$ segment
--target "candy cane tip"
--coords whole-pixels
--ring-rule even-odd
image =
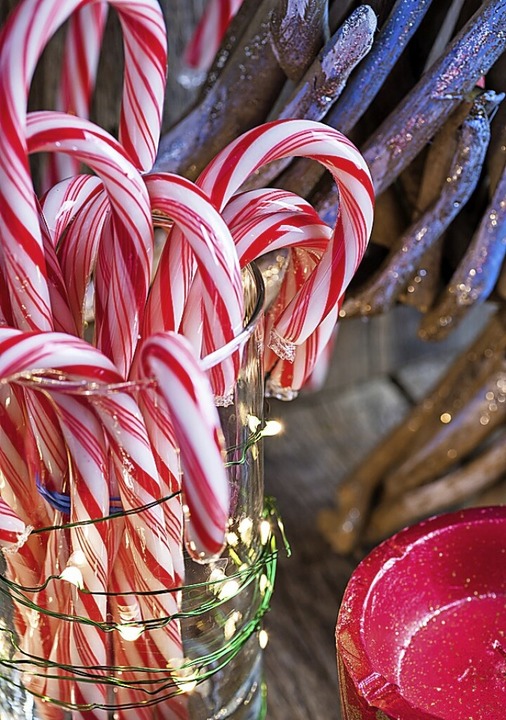
[[[223,394],[217,395],[214,396],[214,402],[216,407],[229,407],[234,401],[234,395],[233,388]]]
[[[14,554],[18,552],[25,544],[34,528],[32,525],[27,525],[22,532],[17,533],[17,538],[18,536],[17,542],[7,545],[0,547],[1,552],[5,555],[10,554]]]
[[[282,359],[292,362],[295,360],[296,344],[283,338],[273,327],[270,333],[269,342],[268,344],[270,349],[271,349]]]
[[[266,379],[265,397],[289,402],[294,400],[299,396],[299,391],[290,387],[286,387],[277,381],[271,378]]]
[[[216,543],[214,547],[202,548],[198,540],[191,536],[191,529],[187,529],[186,534],[185,543],[187,551],[191,558],[196,562],[200,564],[208,564],[219,559],[221,556],[225,547],[225,540],[221,543]]]

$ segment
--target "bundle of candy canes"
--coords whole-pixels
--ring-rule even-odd
[[[107,717],[108,685],[99,681],[109,667],[122,668],[114,697],[118,717],[144,718],[146,697],[134,680],[130,686],[128,668],[152,667],[154,687],[160,671],[176,670],[183,652],[177,621],[148,634],[141,631],[152,618],[172,618],[178,611],[178,592],[184,582],[183,533],[188,552],[199,561],[219,556],[229,515],[229,494],[216,404],[229,402],[238,368],[240,349],[205,374],[200,359],[240,336],[244,320],[242,269],[266,252],[289,248],[289,264],[278,297],[267,313],[266,367],[272,386],[296,391],[307,380],[332,338],[343,294],[364,253],[372,225],[373,193],[367,166],[353,145],[338,132],[314,121],[280,120],[250,130],[222,150],[194,183],[173,174],[152,171],[159,138],[166,69],[166,32],[157,0],[110,0],[121,21],[125,53],[124,87],[118,140],[87,119],[107,5],[90,0],[22,0],[10,16],[0,37],[0,197],[0,357],[1,469],[0,538],[13,588],[32,589],[32,606],[16,603],[14,619],[26,686],[37,697],[55,701],[39,703],[41,717],[63,717],[63,708],[74,708],[74,716]],[[240,191],[248,176],[270,161],[299,155],[319,161],[332,173],[340,193],[337,225],[330,229],[304,199],[279,189]],[[27,94],[38,59],[51,36],[69,18],[57,111],[27,113]],[[50,153],[46,193],[37,198],[30,173],[29,154]],[[154,217],[163,218],[165,241],[155,268]],[[111,626],[139,630],[135,642],[127,643],[103,630]],[[163,717],[185,717],[185,708],[178,698],[167,704]],[[116,503],[122,510],[121,522],[105,523]],[[90,287],[93,291],[93,337],[89,337]],[[136,395],[129,388],[150,386],[150,393]],[[94,173],[80,173],[81,163]]]

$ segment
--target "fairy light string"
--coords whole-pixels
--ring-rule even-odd
[[[171,621],[197,621],[207,613],[213,613],[223,632],[223,641],[216,650],[193,658],[186,658],[165,668],[110,665],[104,667],[67,665],[29,654],[20,647],[15,631],[8,627],[0,627],[4,648],[8,647],[10,652],[2,651],[0,659],[0,679],[12,687],[24,690],[20,675],[55,679],[59,681],[101,684],[113,688],[134,688],[146,696],[142,701],[125,703],[86,704],[72,703],[45,696],[30,688],[30,695],[68,710],[85,711],[99,709],[110,711],[155,705],[177,695],[197,691],[203,683],[231,663],[254,634],[261,646],[265,645],[267,636],[262,627],[262,618],[269,609],[274,585],[278,552],[276,538],[277,530],[288,556],[290,551],[273,499],[266,498],[263,515],[259,520],[257,548],[249,548],[246,559],[241,558],[241,545],[235,533],[230,534],[235,538],[228,546],[229,559],[233,565],[233,571],[226,574],[220,571],[206,581],[151,592],[123,591],[120,595],[143,595],[184,592],[188,602],[171,616],[122,623],[94,621],[90,618],[56,612],[35,603],[30,596],[43,591],[53,582],[66,582],[65,574],[49,575],[39,586],[25,587],[0,575],[0,593],[14,604],[65,622],[73,622],[97,626],[105,633],[120,632],[130,627],[142,633],[165,628]],[[179,493],[173,493],[143,506],[128,510],[118,507],[117,500],[113,500],[109,516],[33,529],[29,535],[37,535],[105,522],[115,522],[127,516],[148,511],[151,507],[171,501]],[[278,433],[279,428],[268,423],[250,423],[250,433],[244,443],[228,448],[226,467],[239,466],[247,462],[248,453],[265,436]],[[253,616],[240,623],[230,611],[234,599],[250,587],[255,609]],[[80,593],[114,597],[120,594],[107,591],[93,593],[75,582]],[[60,493],[54,500],[56,508],[65,513],[67,497]],[[121,675],[126,670],[134,679],[124,680]],[[46,490],[43,495],[50,501],[52,496]]]

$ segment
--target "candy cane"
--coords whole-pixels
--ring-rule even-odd
[[[107,477],[107,453],[101,425],[85,399],[53,392],[52,397],[56,404],[64,438],[70,454],[73,473],[70,495],[71,506],[70,520],[75,526],[70,529],[71,553],[66,570],[71,567],[80,574],[84,593],[78,587],[72,586],[72,614],[100,624],[107,620],[107,598],[105,593],[108,584],[109,564],[115,561],[107,555],[109,523],[105,522],[94,523],[94,521],[108,516],[110,504]],[[106,632],[95,625],[73,622],[71,626],[69,636],[70,647],[68,652],[73,666],[92,669],[99,676],[108,662],[108,642]],[[76,704],[95,703],[99,705],[106,702],[106,687],[102,684],[81,683],[77,681],[74,688]],[[94,716],[106,718],[108,713],[96,711]]]
[[[66,218],[67,213],[60,212],[55,223],[55,235],[60,239],[57,254],[67,288],[69,306],[76,326],[76,333],[82,335],[86,329],[88,319],[87,292],[90,287],[92,275],[96,262],[102,237],[110,234],[106,222],[110,213],[110,201],[101,181],[97,177],[87,176],[96,182],[87,184],[86,190],[75,202],[66,200],[62,203],[65,208],[69,203],[78,206],[70,219]],[[53,190],[46,199],[51,202]],[[59,185],[52,189],[58,190]],[[74,180],[80,180],[77,176]]]
[[[21,543],[26,532],[26,525],[5,501],[1,496],[0,499],[0,544],[3,550],[16,546]]]
[[[242,330],[244,307],[241,275],[235,245],[226,224],[203,192],[191,182],[181,177],[167,173],[147,174],[145,180],[153,210],[171,218],[180,230],[191,247],[197,259],[204,289],[215,311],[214,321],[220,325],[224,337],[229,340]],[[146,314],[146,323],[149,333],[162,329],[175,329],[161,326],[161,322],[155,323],[152,316],[158,312],[154,304],[160,297],[160,279],[167,277],[167,262],[170,257],[166,243],[151,290],[154,299],[148,303]]]
[[[99,384],[121,383],[123,379],[111,361],[98,350],[81,339],[61,333],[27,333],[11,328],[0,328],[0,381],[24,383],[29,382],[34,377],[42,378],[48,371],[60,371],[69,377],[69,387],[80,387],[84,381]],[[60,376],[49,373],[49,380],[61,380]]]
[[[169,332],[153,335],[143,345],[141,363],[146,375],[155,377],[169,408],[181,453],[181,463],[183,470],[184,501],[187,506],[187,545],[190,553],[198,559],[218,556],[222,549],[229,510],[229,488],[223,462],[221,431],[217,412],[208,380],[199,365],[188,342],[182,336]],[[195,433],[195,427],[199,428],[198,439]]]
[[[141,416],[133,400],[123,392],[116,392],[113,397],[107,393],[96,393],[101,384],[121,381],[113,365],[97,350],[79,339],[56,333],[27,334],[11,329],[0,330],[0,378],[26,383],[36,374],[41,380],[48,369],[59,370],[67,375],[68,390],[76,389],[77,378],[93,382],[95,389],[90,399],[105,429],[117,470],[117,477],[124,509],[131,510],[160,498],[156,469]],[[164,590],[175,585],[169,545],[164,525],[163,515],[158,505],[132,518],[125,518],[134,569],[136,588],[143,593]],[[145,618],[171,617],[177,610],[177,599],[169,595],[140,598],[139,604]],[[181,652],[181,641],[173,627],[170,635],[160,634],[161,651],[176,658]],[[81,427],[73,439],[75,456],[83,458],[83,450],[76,444],[78,440],[84,448],[84,439],[89,436],[87,427]],[[48,392],[62,389],[62,379],[55,383],[49,377],[44,386]],[[66,422],[76,425],[75,412],[69,413],[67,405]]]
[[[118,558],[121,562],[124,575],[133,579],[131,589],[136,595],[139,610],[140,628],[144,621],[167,619],[177,614],[179,595],[168,590],[179,585],[181,578],[176,576],[173,557],[180,554],[180,538],[175,539],[167,533],[164,511],[159,504],[124,518],[124,538]],[[107,434],[110,449],[116,470],[116,476],[123,509],[133,510],[161,499],[162,490],[149,440],[141,414],[133,399],[125,393],[93,395],[91,400]],[[175,622],[169,622],[165,629],[153,630],[149,632],[147,647],[150,661],[149,667],[159,669],[167,667],[167,658],[182,657],[183,653],[179,624]],[[127,588],[123,582],[120,592],[125,593]]]
[[[70,17],[66,34],[60,80],[55,101],[55,109],[70,113],[85,118],[89,117],[91,99],[94,87],[104,28],[107,16],[107,5],[101,1],[85,6]],[[44,173],[43,186],[49,189],[62,179],[78,175],[80,164],[74,157],[61,154],[55,154],[48,157]]]
[[[94,175],[82,174],[70,177],[52,186],[43,196],[41,200],[41,209],[47,226],[55,246],[59,244],[64,234],[70,224],[94,196],[103,189],[103,184],[100,178]]]
[[[233,237],[242,268],[265,253],[294,246],[325,250],[332,235],[332,231],[321,219],[309,203],[298,196],[286,191],[265,189],[236,194],[223,210],[223,218],[228,224]]]
[[[2,470],[3,485],[1,492],[3,498],[27,526],[30,524],[36,527],[42,527],[48,524],[49,520],[48,508],[43,503],[36,489],[33,470],[34,462],[33,453],[28,449],[35,444],[35,439],[31,437],[30,432],[24,433],[23,428],[27,425],[26,408],[22,391],[5,383],[0,383],[0,466]],[[40,546],[41,554],[43,549],[43,542]],[[38,559],[42,562],[42,554]],[[6,331],[0,330],[0,334]]]
[[[161,329],[178,329],[179,325],[172,327],[161,326],[164,316],[160,314],[158,301],[164,304],[164,298],[160,299],[162,279],[169,280],[168,286],[164,285],[163,294],[173,297],[172,289],[178,281],[173,268],[168,265],[168,261],[174,258],[174,244],[183,251],[183,239],[189,243],[195,255],[199,271],[199,285],[194,287],[193,296],[202,297],[202,302],[193,303],[199,324],[201,310],[207,316],[203,321],[205,329],[203,346],[206,353],[224,345],[241,332],[243,325],[244,307],[242,281],[235,245],[226,224],[201,190],[191,182],[173,175],[162,173],[144,176],[154,211],[170,217],[176,225],[162,253],[148,303],[146,314],[149,334]],[[231,366],[229,373],[215,371],[211,380],[216,397],[227,396],[238,372],[238,356],[234,355],[230,358]],[[191,277],[192,269],[189,265],[186,276]],[[176,319],[182,315],[182,305],[180,310],[176,312]],[[169,303],[172,308],[177,304],[173,301]],[[186,298],[179,297],[185,302],[187,312]]]
[[[208,0],[202,16],[184,52],[184,60],[190,67],[205,71],[209,69],[219,47],[226,30],[231,20],[237,12],[243,0]]]
[[[314,269],[331,239],[332,231],[319,217],[310,204],[298,196],[285,191],[265,189],[236,194],[226,206],[223,212],[224,219],[228,222],[235,241],[241,264],[245,265],[268,251],[272,252],[284,248],[294,248],[281,288],[273,308],[267,312],[267,329],[269,330],[302,285],[305,279]],[[337,319],[337,306],[329,314],[320,325],[302,344],[297,346],[293,363],[279,359],[267,346],[264,359],[265,369],[271,371],[267,380],[266,391],[271,396],[286,399],[295,397],[299,390],[311,374],[327,344],[327,337]],[[302,248],[314,251],[309,256]],[[286,293],[291,284],[291,291]]]
[[[304,286],[279,319],[271,334],[270,343],[279,355],[293,358],[295,346],[305,340],[338,302],[352,277],[363,255],[371,232],[373,212],[373,188],[369,172],[363,159],[352,143],[340,133],[317,122],[301,120],[272,121],[247,132],[222,150],[202,173],[197,182],[207,193],[216,206],[222,208],[249,175],[264,164],[276,159],[289,156],[303,156],[318,160],[332,173],[340,192],[340,212],[331,242],[319,265],[307,280]]]
[[[42,240],[48,276],[48,285],[49,293],[53,315],[53,326],[55,331],[66,332],[71,334],[75,334],[76,328],[73,317],[70,311],[67,290],[62,273],[61,268],[57,260],[55,248],[53,244],[51,234],[40,209],[38,207],[39,221],[39,225],[41,230]]]
[[[170,500],[166,500],[162,506],[166,530],[172,556],[175,584],[182,584],[185,573],[183,551],[183,515],[180,497],[181,486],[180,479],[180,464],[179,451],[172,421],[168,412],[164,401],[156,387],[149,387],[139,392],[139,405],[145,424],[157,469],[159,477],[161,496],[166,497],[174,495]]]
[[[285,400],[295,398],[301,388],[308,386],[308,379],[313,377],[316,367],[319,371],[319,375],[313,379],[314,383],[313,390],[319,389],[325,378],[328,364],[324,359],[328,357],[327,353],[332,347],[332,343],[338,318],[339,308],[336,306],[309,337],[302,344],[297,346],[293,363],[280,358],[270,373],[266,382],[266,396]],[[319,363],[323,363],[323,367],[319,368]]]
[[[0,52],[0,103],[5,115],[0,136],[0,234],[3,249],[5,273],[9,288],[15,322],[23,329],[51,330],[52,314],[47,282],[47,274],[26,151],[25,128],[27,93],[36,64],[45,45],[51,36],[73,11],[87,4],[86,0],[69,0],[65,4],[55,0],[25,0],[16,7],[3,30]],[[119,12],[124,34],[125,56],[125,78],[120,130],[122,145],[137,167],[148,170],[154,159],[159,135],[165,78],[166,55],[165,32],[161,11],[155,0],[110,0]]]
[[[153,251],[153,231],[147,191],[141,177],[125,155],[120,145],[107,133],[88,121],[61,113],[49,112],[36,112],[27,117],[27,145],[29,152],[62,150],[82,159],[101,176],[114,210],[112,242],[113,248],[103,248],[109,282],[106,287],[96,288],[101,292],[103,312],[95,318],[98,326],[97,345],[113,360],[124,375],[128,371],[138,338],[140,314],[144,309],[150,280]]]
[[[4,381],[17,382],[30,385],[37,375],[36,387],[40,387],[40,382],[45,371],[52,371],[47,380],[48,384],[54,383],[54,371],[58,370],[70,376],[70,383],[74,382],[73,378],[84,379],[94,383],[117,382],[121,380],[112,363],[100,354],[97,350],[78,339],[59,333],[49,333],[27,334],[17,330],[2,328],[0,332],[0,378]],[[41,627],[35,637],[31,631],[25,632],[24,645],[28,652],[42,652],[47,659],[50,655],[48,645],[54,633],[49,632]],[[27,497],[27,480],[31,475],[20,477],[20,483],[23,487],[17,488],[16,495],[20,497]],[[50,593],[46,590],[37,595],[36,602],[44,607],[48,606]],[[48,557],[49,566],[44,563],[44,571],[53,575],[57,554]],[[38,689],[42,680],[33,678],[31,689]],[[55,622],[48,619],[43,622],[45,627],[50,629]],[[50,540],[55,541],[58,535],[51,533]],[[60,597],[59,610],[63,610]],[[57,543],[56,551],[60,548]]]

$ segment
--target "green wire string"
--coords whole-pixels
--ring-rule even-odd
[[[28,673],[33,676],[72,682],[78,677],[80,682],[135,689],[147,696],[145,701],[111,705],[93,703],[85,704],[69,703],[31,691],[35,697],[66,709],[83,711],[97,709],[110,711],[151,706],[186,692],[179,685],[191,682],[198,685],[226,667],[240,652],[251,636],[260,629],[262,619],[269,608],[274,585],[278,552],[273,531],[256,558],[247,567],[216,581],[196,584],[155,592],[178,592],[182,590],[212,590],[213,586],[232,580],[238,581],[238,588],[234,596],[224,598],[214,597],[206,601],[202,598],[201,604],[194,610],[182,610],[169,617],[143,621],[142,625],[147,630],[163,628],[172,620],[198,617],[203,614],[217,610],[223,605],[230,602],[253,582],[258,582],[263,575],[266,579],[263,590],[258,587],[260,602],[254,616],[244,624],[232,638],[221,645],[217,650],[194,659],[188,659],[177,668],[178,673],[187,671],[197,673],[188,678],[184,675],[177,680],[174,676],[174,669],[169,669],[123,666],[72,666],[53,662],[22,651],[17,642],[15,632],[7,627],[0,630],[9,636],[12,648],[24,657],[12,660],[6,658],[0,659],[0,665],[9,670]],[[16,603],[58,619],[96,626],[109,633],[119,627],[114,623],[98,623],[90,619],[53,612],[38,606],[26,597],[25,592],[37,592],[46,588],[49,581],[59,576],[52,576],[43,584],[35,588],[26,588],[0,576],[0,591]],[[272,499],[268,498],[265,503],[263,518],[276,523],[280,531],[286,553],[290,552],[280,519]],[[125,681],[120,678],[96,673],[117,673],[125,671],[132,673],[147,673],[162,677]],[[113,520],[119,516],[142,511],[173,497],[172,495],[140,508],[112,515]],[[24,665],[71,673],[70,675],[50,674],[24,669]],[[46,532],[96,522],[88,520],[81,523],[73,523],[51,528],[42,528],[35,532]],[[0,678],[12,686],[22,689],[23,685],[7,675],[0,673]],[[230,464],[239,464],[245,460],[245,449],[240,460]],[[265,697],[262,702],[262,717],[265,717]],[[259,432],[250,437],[256,439],[247,446],[258,441]],[[95,593],[112,597],[117,593]]]

